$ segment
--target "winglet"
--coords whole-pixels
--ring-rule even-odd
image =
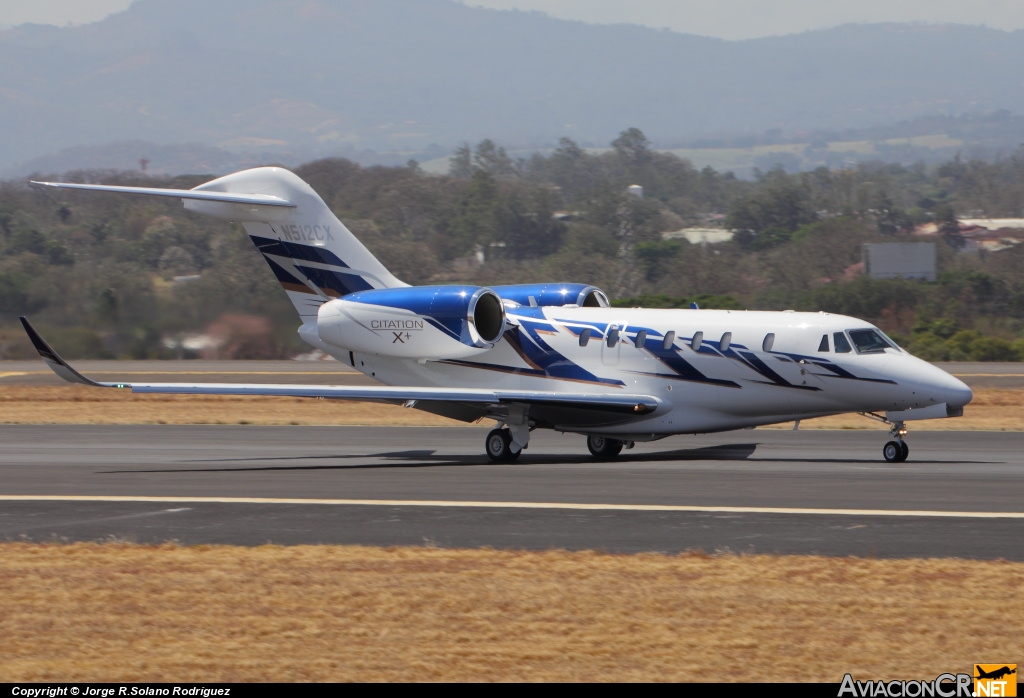
[[[25,317],[21,315],[20,319],[34,347],[41,357],[57,375],[68,382],[82,384],[97,387],[131,387],[125,384],[102,383],[94,381],[85,377],[72,367],[52,349]]]

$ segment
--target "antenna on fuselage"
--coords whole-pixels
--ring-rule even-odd
[[[699,306],[697,302],[695,301],[691,301],[690,305],[690,309],[699,310]]]

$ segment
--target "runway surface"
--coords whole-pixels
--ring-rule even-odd
[[[624,552],[688,550],[906,557],[946,556],[1024,560],[1024,433],[926,432],[910,435],[911,461],[890,465],[881,460],[882,431],[749,431],[714,435],[677,437],[638,446],[616,462],[591,461],[581,437],[538,432],[518,464],[493,465],[482,454],[483,428],[171,426],[2,426],[0,436],[0,540],[124,540],[152,542],[263,544],[329,543],[589,549]]]

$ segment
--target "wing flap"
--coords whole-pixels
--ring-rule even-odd
[[[268,195],[234,193],[210,191],[133,187],[121,186],[31,181],[32,185],[42,187],[62,189],[73,189],[159,196],[198,200],[255,205],[261,205],[296,208],[296,204],[279,197]]]
[[[543,392],[538,391],[396,386],[343,386],[288,384],[164,383],[125,383],[135,394],[251,395],[339,399],[403,403],[413,401],[451,402],[496,405],[515,403],[528,404],[542,404],[553,407],[586,407],[624,414],[651,414],[662,402],[653,396],[637,395]]]

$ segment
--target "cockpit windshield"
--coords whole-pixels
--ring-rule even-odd
[[[884,353],[884,350],[890,348],[899,350],[896,346],[881,333],[873,329],[858,329],[847,331],[858,353],[863,354],[880,353]]]

